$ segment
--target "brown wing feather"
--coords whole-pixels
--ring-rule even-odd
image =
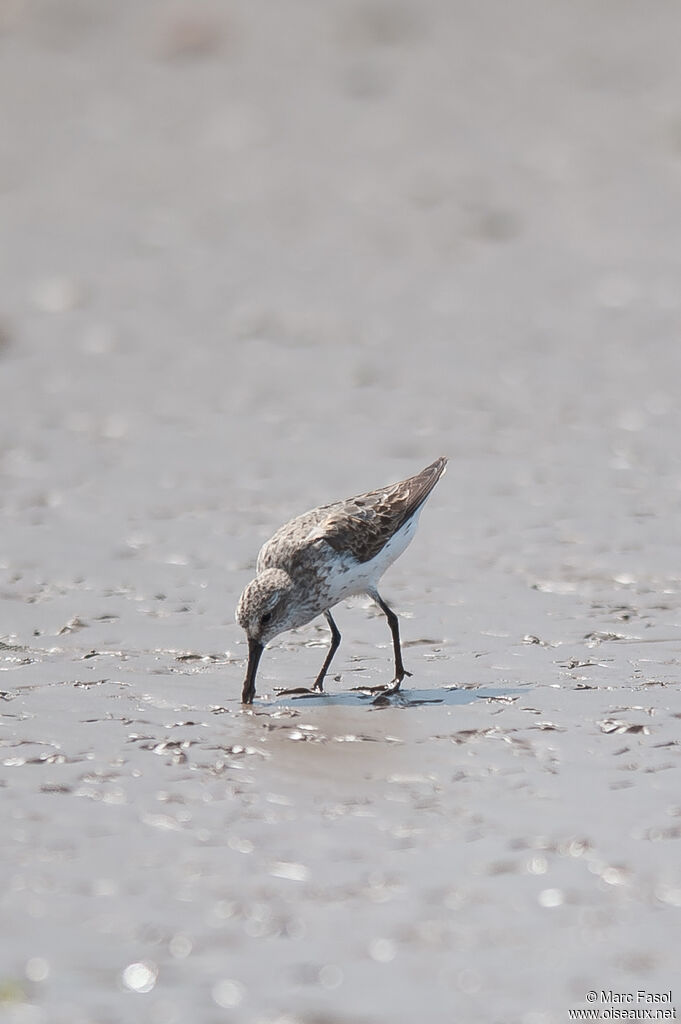
[[[378,490],[365,493],[329,507],[329,516],[319,524],[319,535],[337,551],[348,551],[361,563],[370,561],[388,541],[415,513],[428,497],[444,471],[448,459],[441,457],[415,476]]]

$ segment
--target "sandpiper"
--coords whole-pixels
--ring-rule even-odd
[[[415,476],[377,490],[308,511],[282,526],[260,550],[256,565],[256,576],[244,589],[236,610],[236,619],[247,634],[249,655],[241,703],[252,704],[256,691],[256,673],[264,647],[274,637],[284,631],[305,625],[320,614],[325,616],[331,631],[331,646],[311,690],[298,689],[292,692],[322,693],[324,679],[342,637],[329,610],[349,596],[366,592],[385,614],[392,636],[395,672],[394,680],[387,686],[377,687],[386,697],[397,693],[407,672],[403,665],[397,616],[378,593],[377,583],[387,569],[405,549],[414,535],[421,509],[446,467],[447,459],[442,456]]]

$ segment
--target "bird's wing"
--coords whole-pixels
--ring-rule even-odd
[[[425,501],[444,471],[447,460],[441,457],[417,475],[387,487],[363,494],[320,510],[328,513],[311,531],[308,540],[324,539],[337,552],[349,552],[359,563],[369,562],[416,512]]]

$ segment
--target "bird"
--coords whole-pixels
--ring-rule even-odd
[[[282,692],[324,694],[324,678],[341,641],[341,634],[331,613],[333,607],[351,595],[368,593],[386,617],[391,634],[394,658],[394,678],[389,685],[361,689],[380,690],[386,698],[397,693],[404,677],[412,674],[404,669],[397,616],[380,594],[376,586],[387,569],[403,552],[414,536],[422,507],[445,470],[448,458],[440,457],[416,475],[387,486],[305,512],[279,528],[260,550],[257,560],[255,577],[243,590],[236,609],[236,621],[245,631],[248,644],[248,659],[242,694],[242,705],[252,705],[256,692],[256,675],[264,647],[275,637],[285,631],[305,625],[321,614],[325,617],[331,632],[331,643],[321,668],[311,689],[299,688]]]

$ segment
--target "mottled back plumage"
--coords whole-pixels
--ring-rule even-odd
[[[348,551],[361,563],[366,563],[376,556],[390,538],[400,530],[426,500],[445,469],[447,459],[441,458],[413,477],[385,488],[366,493],[328,507],[329,517],[319,525],[319,530],[324,538],[337,552]]]
[[[375,557],[389,540],[415,513],[429,496],[446,467],[447,458],[441,457],[415,476],[388,486],[308,511],[281,527],[262,548],[258,557],[256,569],[258,573],[267,568],[294,569],[303,552],[291,548],[289,539],[294,526],[311,540],[324,540],[337,552],[348,552],[361,564]]]

